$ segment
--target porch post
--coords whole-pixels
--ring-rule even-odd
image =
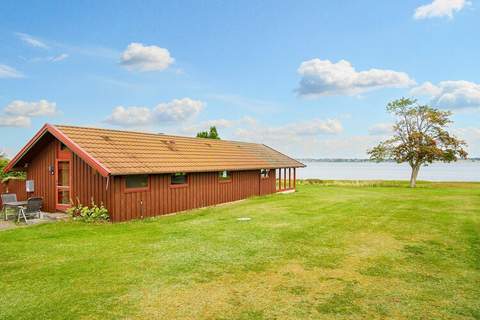
[[[296,168],[293,168],[293,173],[294,177],[293,184],[295,191],[296,189]]]
[[[278,171],[279,175],[278,173],[278,191],[281,191],[282,189],[282,177],[281,179],[282,173],[281,168],[279,168]]]
[[[289,174],[288,185],[290,190],[292,188],[291,181],[291,168],[288,169]]]

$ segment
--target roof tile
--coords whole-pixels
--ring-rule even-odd
[[[142,173],[202,172],[207,171],[267,169],[290,167],[305,167],[301,163],[265,145],[252,143],[232,141],[185,137],[138,132],[58,125],[54,126],[73,141],[85,151],[109,169],[112,175],[124,175]]]

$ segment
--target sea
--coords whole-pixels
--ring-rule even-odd
[[[336,162],[316,160],[299,160],[308,167],[297,169],[297,178],[303,179],[310,178],[329,180],[409,180],[410,176],[410,168],[408,164],[399,164],[392,162],[383,162],[379,163],[371,162]],[[480,161],[465,160],[449,163],[433,163],[420,169],[418,180],[437,181],[461,181],[480,182]]]

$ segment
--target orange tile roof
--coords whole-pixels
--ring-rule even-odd
[[[265,145],[252,143],[176,136],[138,132],[57,125],[52,127],[57,129],[103,166],[113,175],[121,175],[151,173],[198,172],[231,170],[268,169],[291,167],[305,167],[301,163]]]

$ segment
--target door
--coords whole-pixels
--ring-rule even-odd
[[[64,211],[70,207],[71,200],[71,154],[69,150],[64,145],[60,143],[58,147],[55,172],[56,188],[56,209],[60,211]]]

